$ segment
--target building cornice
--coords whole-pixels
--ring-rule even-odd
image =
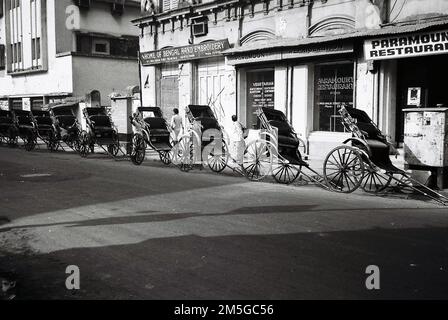
[[[219,0],[221,1],[216,1],[198,4],[190,4],[187,6],[178,8],[170,11],[146,15],[137,19],[131,21],[134,25],[138,26],[146,24],[152,24],[178,18],[179,17],[191,16],[195,15],[199,13],[208,12],[212,12],[216,10],[234,6],[238,4],[245,5],[256,1],[244,0]]]

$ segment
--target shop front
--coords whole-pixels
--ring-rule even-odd
[[[146,74],[146,80],[142,77],[143,97],[143,105],[150,105],[149,100],[161,108],[165,117],[169,119],[173,113],[173,108],[178,108],[182,116],[185,108],[188,104],[206,104],[211,106],[218,118],[224,118],[228,102],[228,94],[234,90],[232,70],[228,70],[222,52],[230,47],[227,39],[214,41],[207,41],[202,43],[179,47],[171,47],[153,51],[142,52],[140,58],[142,66],[142,73]],[[153,87],[152,92],[144,89],[148,87]],[[150,84],[150,79],[155,79],[154,84]]]
[[[393,125],[384,128],[391,139],[399,146],[403,145],[404,135],[404,126],[405,118],[403,110],[409,108],[439,108],[448,106],[448,97],[445,78],[448,73],[448,30],[431,30],[430,31],[397,35],[380,38],[366,40],[364,44],[364,53],[367,60],[373,61],[388,80],[381,84],[379,90],[380,95],[384,97],[383,102],[379,107],[381,112]],[[388,104],[392,106],[387,108]]]
[[[351,41],[306,44],[293,47],[289,46],[287,40],[283,44],[279,43],[277,48],[253,50],[253,48],[237,48],[226,52],[227,63],[236,67],[238,78],[238,108],[241,120],[249,127],[255,127],[257,123],[256,111],[258,107],[274,108],[284,112],[301,138],[309,143],[309,152],[317,158],[322,156],[334,143],[330,143],[328,147],[322,146],[333,140],[341,141],[338,133],[344,134],[344,129],[341,124],[338,111],[341,106],[354,106],[354,85],[355,79],[354,72],[355,68],[354,47]]]

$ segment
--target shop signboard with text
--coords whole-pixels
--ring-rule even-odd
[[[214,41],[186,46],[157,50],[153,51],[143,52],[140,55],[141,65],[146,66],[181,61],[186,61],[190,60],[208,58],[218,56],[220,56],[223,51],[229,49],[229,43],[227,39]]]
[[[432,31],[430,32],[422,33],[369,40],[364,41],[364,51],[367,60],[379,60],[403,58],[421,56],[440,54],[444,54],[448,53],[448,31]]]

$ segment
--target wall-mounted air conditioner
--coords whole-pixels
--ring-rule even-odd
[[[112,14],[117,15],[122,15],[124,11],[125,4],[125,0],[114,0],[114,1],[111,5],[111,10]]]
[[[191,26],[192,30],[192,35],[196,37],[207,35],[208,31],[208,23],[206,19],[201,19],[199,20],[195,20],[193,21]]]

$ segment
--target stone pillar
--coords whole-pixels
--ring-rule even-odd
[[[379,108],[379,126],[383,133],[388,136],[391,142],[396,142],[396,111],[397,79],[397,60],[387,60],[381,62],[381,66],[379,72],[380,79],[379,84],[380,110]]]
[[[310,131],[312,131],[313,119],[313,99],[312,88],[313,78],[309,71],[311,68],[307,65],[300,65],[293,68],[292,82],[292,86],[291,90],[292,94],[292,115],[291,122],[297,133],[301,138],[306,140]]]
[[[287,96],[288,92],[287,87],[288,89],[287,80],[287,67],[283,66],[276,66],[274,73],[274,101],[275,109],[279,110],[287,114]]]
[[[195,73],[194,68],[195,70],[195,65],[189,61],[184,63],[179,63],[179,112],[181,116],[185,118],[185,107],[190,104],[194,104],[195,90],[195,82],[194,77]]]
[[[155,66],[141,66],[141,81],[140,85],[142,89],[142,96],[143,106],[157,106],[157,70]]]

